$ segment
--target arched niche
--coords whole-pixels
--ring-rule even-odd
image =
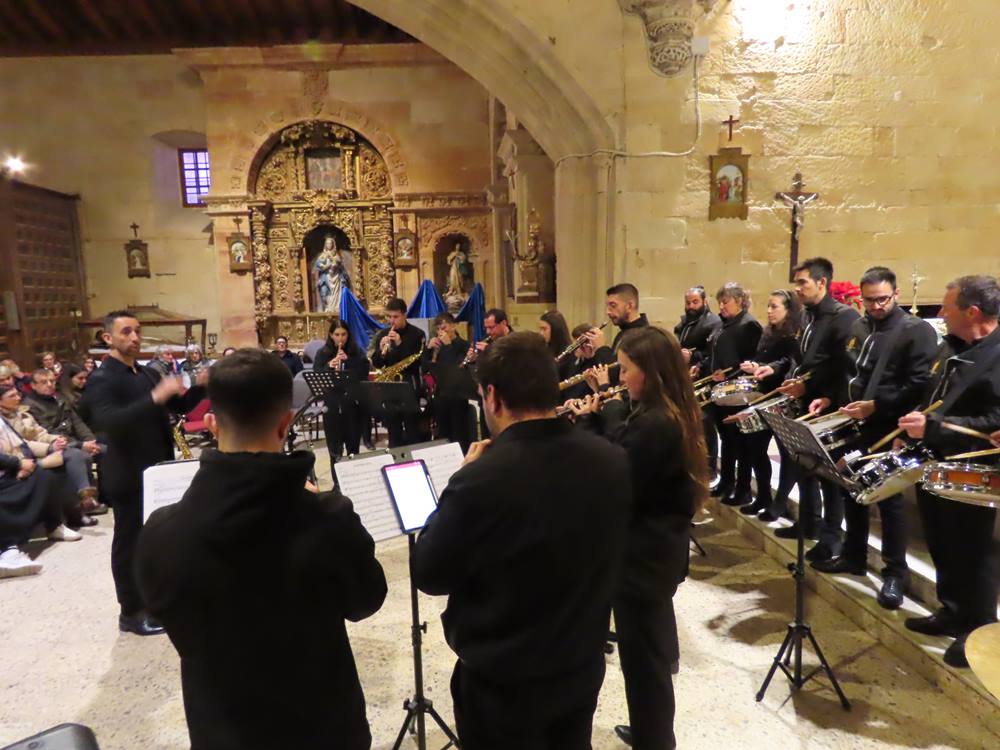
[[[451,312],[456,312],[467,298],[475,283],[475,275],[472,258],[473,252],[473,242],[469,236],[460,232],[449,232],[439,235],[435,243],[433,253],[433,265],[435,285]]]

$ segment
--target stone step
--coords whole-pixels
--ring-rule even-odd
[[[806,583],[809,588],[875,637],[906,664],[933,685],[977,714],[991,731],[1000,735],[1000,703],[982,684],[970,670],[956,670],[943,663],[942,654],[952,639],[923,636],[906,629],[903,622],[908,617],[929,615],[932,609],[914,596],[907,596],[903,606],[897,611],[886,611],[877,604],[876,596],[881,586],[881,579],[871,572],[864,580],[856,576],[820,574],[806,564]],[[737,509],[723,505],[713,498],[706,509],[710,518],[725,526],[739,530],[753,544],[784,565],[795,561],[796,541],[776,538],[773,532],[779,523],[768,525],[739,513]],[[933,567],[912,556],[909,561],[917,592],[930,591],[933,600]],[[876,545],[869,552],[875,555],[875,571],[881,568]],[[694,535],[697,539],[697,527],[709,519],[697,519]],[[822,644],[824,634],[818,633],[817,637]]]

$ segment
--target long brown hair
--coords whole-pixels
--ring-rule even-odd
[[[644,374],[645,382],[639,402],[643,408],[663,411],[681,427],[683,456],[688,475],[694,489],[696,510],[703,506],[708,496],[708,475],[702,413],[696,399],[688,369],[684,362],[678,341],[670,332],[657,327],[652,326],[630,330],[623,336],[620,349]]]
[[[550,327],[551,332],[549,341],[547,345],[553,356],[555,357],[568,347],[571,342],[567,323],[564,316],[559,312],[554,310],[546,312],[540,316],[540,320],[546,322]]]

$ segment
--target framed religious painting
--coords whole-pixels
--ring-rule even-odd
[[[415,267],[417,262],[417,252],[416,237],[414,233],[408,229],[402,229],[396,232],[394,239],[394,263],[395,267],[410,268]]]
[[[228,235],[226,239],[229,259],[229,264],[230,272],[244,272],[251,271],[253,267],[249,238],[243,234],[238,232],[233,234]]]
[[[709,220],[722,218],[737,218],[746,220],[748,216],[749,154],[743,154],[741,148],[724,148],[716,155],[710,156],[710,193]]]
[[[128,278],[143,277],[150,277],[150,272],[148,250],[148,244],[136,238],[128,241],[124,246],[127,265]]]

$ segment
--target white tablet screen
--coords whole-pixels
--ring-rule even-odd
[[[382,471],[386,479],[390,494],[397,511],[403,531],[408,533],[421,529],[424,525],[428,516],[436,509],[436,499],[423,460],[383,466]]]

